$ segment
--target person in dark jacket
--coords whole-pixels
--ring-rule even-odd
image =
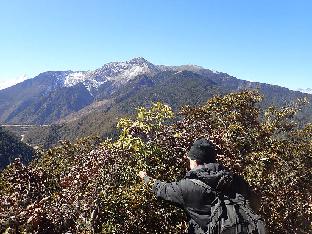
[[[264,224],[260,217],[251,210],[248,201],[248,197],[251,191],[247,183],[243,180],[227,170],[220,164],[216,162],[216,158],[217,154],[214,145],[208,140],[202,138],[195,141],[188,153],[189,165],[190,169],[182,180],[170,183],[157,180],[150,177],[143,171],[139,172],[139,176],[147,183],[154,181],[152,189],[156,196],[164,199],[184,209],[189,219],[188,234],[216,233],[228,234],[241,233],[265,233]]]

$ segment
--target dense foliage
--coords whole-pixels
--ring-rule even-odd
[[[204,105],[197,107],[185,107],[175,115],[169,106],[159,103],[152,104],[149,108],[139,108],[135,119],[123,118],[117,123],[120,130],[118,139],[101,142],[96,138],[83,139],[75,144],[63,141],[62,146],[50,149],[28,166],[24,166],[18,159],[6,169],[0,176],[0,231],[10,233],[20,232],[45,233],[181,233],[186,224],[183,212],[167,203],[156,199],[149,187],[143,184],[136,174],[144,168],[152,177],[162,180],[171,181],[182,178],[186,170],[186,165],[183,156],[195,139],[202,136],[210,138],[218,147],[218,160],[237,173],[243,175],[262,198],[260,213],[266,220],[270,233],[310,233],[312,229],[311,165],[312,147],[312,124],[302,126],[295,123],[295,114],[305,102],[299,101],[293,105],[280,108],[270,107],[262,113],[259,107],[262,97],[257,92],[247,91],[221,97],[217,96],[210,99]]]
[[[1,170],[6,166],[12,162],[13,162],[15,158],[21,158],[22,162],[25,163],[29,162],[32,158],[35,153],[33,149],[29,146],[23,143],[15,136],[0,126],[0,170]]]

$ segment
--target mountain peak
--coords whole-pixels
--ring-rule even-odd
[[[137,57],[132,59],[126,62],[130,63],[141,64],[147,63],[145,64],[152,64],[144,58],[142,57]]]

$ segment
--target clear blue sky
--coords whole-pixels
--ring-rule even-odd
[[[293,0],[182,0],[70,0],[0,0],[0,86],[25,74],[30,78],[48,70],[91,70],[99,67],[108,62],[129,60],[134,57],[143,57],[155,64],[177,65],[186,64],[195,64],[226,73],[241,79],[275,84],[294,89],[299,88],[312,88],[312,1]]]

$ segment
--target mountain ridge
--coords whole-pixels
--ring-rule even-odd
[[[136,95],[142,87],[153,93],[153,86],[167,89],[166,82],[172,79],[174,80],[173,76],[179,77],[174,81],[178,83],[183,80],[185,86],[189,86],[194,81],[196,85],[201,86],[201,81],[208,79],[213,82],[208,83],[216,89],[222,90],[226,93],[243,89],[253,88],[259,88],[266,92],[287,93],[291,96],[303,96],[303,94],[286,88],[257,82],[253,82],[241,80],[226,73],[213,71],[196,65],[185,65],[177,66],[155,65],[151,63],[142,57],[138,57],[124,62],[113,62],[105,64],[101,67],[92,71],[50,71],[44,72],[33,78],[11,87],[0,91],[0,124],[49,124],[69,121],[72,115],[79,119],[79,113],[91,112],[96,109],[107,108],[101,105],[92,107],[92,103],[108,100],[111,105]],[[170,94],[175,93],[183,99],[185,103],[176,100],[176,106],[186,104],[189,97],[184,97],[175,91],[175,85],[171,85],[167,93],[172,100],[162,96],[160,90],[158,93],[158,99],[171,101],[178,99]],[[141,84],[136,83],[136,89],[132,89],[128,87],[134,80],[140,79]],[[152,95],[148,94],[152,100],[157,100],[156,94]],[[311,99],[312,95],[308,94],[304,94]],[[181,85],[181,92],[186,92]],[[142,98],[148,98],[141,94]],[[209,93],[214,91],[208,89]],[[279,100],[278,96],[273,98]],[[124,91],[127,86],[128,91]],[[210,97],[210,94],[205,96]]]

